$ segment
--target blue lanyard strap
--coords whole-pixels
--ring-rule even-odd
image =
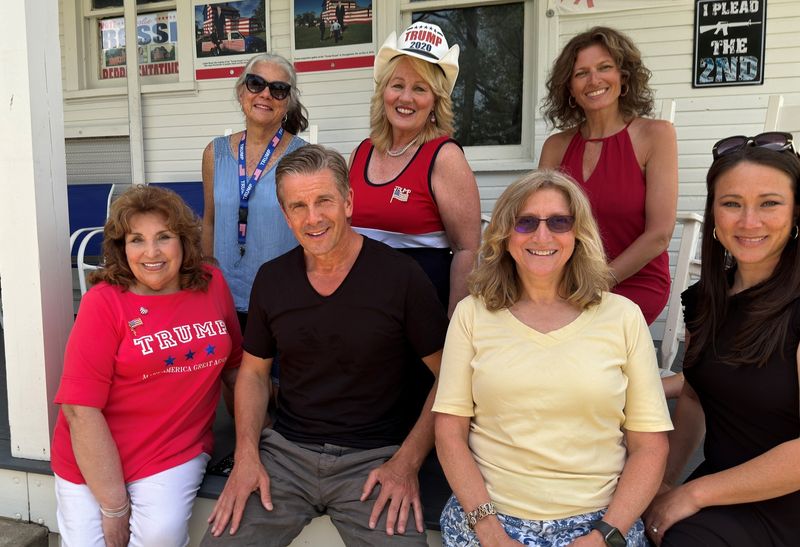
[[[258,164],[251,177],[248,182],[246,171],[246,130],[243,134],[239,144],[238,165],[239,163],[239,192],[240,198],[237,235],[240,253],[242,257],[245,253],[246,237],[247,233],[248,201],[250,196],[266,167],[275,149],[280,142],[284,133],[283,127],[280,127],[265,149],[261,159]]]

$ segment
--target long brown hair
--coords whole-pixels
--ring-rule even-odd
[[[618,99],[620,113],[626,119],[638,116],[649,116],[654,110],[654,94],[648,83],[652,73],[643,64],[640,51],[628,36],[612,28],[596,26],[572,38],[565,46],[554,63],[546,83],[547,95],[543,101],[541,110],[548,123],[559,129],[567,129],[580,124],[586,117],[580,106],[571,107],[569,103],[570,95],[570,84],[575,62],[580,51],[593,45],[600,45],[608,51],[622,74],[622,84],[628,88],[627,92]]]
[[[131,232],[130,221],[133,216],[145,213],[154,213],[163,217],[169,229],[179,237],[182,246],[183,258],[179,273],[180,289],[207,290],[211,275],[205,267],[200,244],[200,220],[187,204],[174,192],[168,189],[154,186],[133,186],[113,202],[103,233],[104,237],[102,246],[104,266],[89,276],[89,282],[93,284],[102,281],[128,289],[135,284],[136,279],[128,263],[125,250],[125,236]]]
[[[748,312],[730,346],[725,348],[716,347],[715,341],[728,310],[729,302],[729,277],[737,262],[714,236],[715,222],[714,215],[715,185],[719,177],[741,163],[751,163],[772,168],[787,174],[792,181],[795,209],[798,205],[798,182],[800,178],[800,159],[792,152],[779,152],[757,147],[746,147],[741,150],[722,156],[711,165],[707,175],[707,194],[702,244],[701,278],[697,288],[696,315],[686,326],[691,335],[684,366],[693,366],[707,349],[726,363],[735,366],[752,364],[762,367],[776,351],[781,350],[788,330],[792,312],[792,304],[800,295],[800,256],[797,239],[790,238],[782,251],[778,264],[769,278],[748,290]],[[759,184],[756,179],[751,184]]]

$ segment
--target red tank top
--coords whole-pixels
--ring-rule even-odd
[[[561,169],[575,179],[584,189],[591,203],[609,261],[615,259],[643,233],[645,228],[645,203],[646,185],[645,176],[637,160],[628,131],[628,125],[617,133],[603,139],[590,139],[602,141],[602,149],[596,167],[587,180],[583,180],[583,157],[587,140],[577,131],[568,146],[561,163]],[[668,299],[671,281],[668,256],[665,251],[647,264],[638,272],[615,287],[612,292],[625,296],[639,305],[648,324],[652,323],[663,309]]]
[[[436,158],[442,146],[448,142],[455,142],[446,135],[423,144],[396,178],[381,184],[371,183],[366,172],[375,149],[370,139],[364,140],[356,149],[349,175],[350,183],[354,193],[352,225],[358,232],[397,248],[413,248],[417,247],[448,248],[449,244],[431,186],[431,175]]]

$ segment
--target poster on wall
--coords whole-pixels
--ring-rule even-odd
[[[292,5],[293,10],[292,41],[293,58],[296,70],[302,72],[371,67],[374,61],[373,1],[369,0],[293,0]]]
[[[693,87],[707,87],[753,85],[761,85],[764,81],[764,73],[767,0],[730,0],[724,1],[696,0],[695,11],[695,46]]]
[[[268,12],[265,0],[237,0],[235,1],[198,3],[194,5],[195,39],[195,76],[196,80],[238,77],[248,60],[255,54],[268,51]]]
[[[137,15],[137,50],[140,76],[152,76],[178,73],[178,64],[176,55],[177,43],[177,21],[176,10],[162,12]],[[126,77],[126,58],[124,17],[117,17],[98,20],[101,47],[100,56],[99,79],[104,80]]]

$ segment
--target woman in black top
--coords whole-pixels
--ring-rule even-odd
[[[800,537],[800,404],[798,381],[800,346],[800,255],[798,251],[798,182],[800,178],[800,159],[792,145],[790,134],[773,132],[751,137],[729,137],[714,146],[714,161],[707,175],[708,190],[705,213],[700,281],[683,293],[687,328],[686,383],[674,416],[675,430],[670,439],[671,448],[663,488],[644,518],[651,539],[661,546],[796,546]],[[673,485],[705,433],[704,461],[682,486]]]

